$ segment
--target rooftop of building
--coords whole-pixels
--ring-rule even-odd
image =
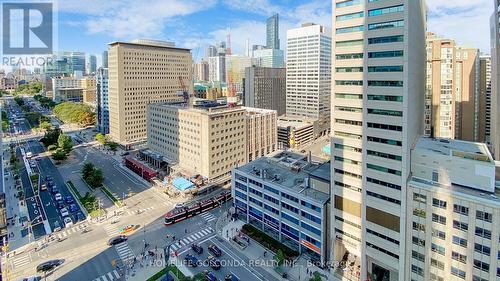
[[[331,162],[329,161],[319,165],[316,169],[311,172],[310,173],[311,176],[322,179],[322,180],[329,181],[331,180]]]
[[[417,143],[415,149],[424,150],[432,154],[456,157],[467,159],[474,161],[490,162],[494,164],[493,158],[487,147],[485,143],[480,143],[456,140],[448,139],[443,139],[429,138],[421,137]]]
[[[278,118],[277,123],[278,127],[292,127],[298,129],[313,125],[314,124],[314,120],[305,118],[295,117],[288,117],[282,116]]]
[[[306,156],[288,151],[278,151],[265,157],[259,158],[243,166],[236,168],[236,170],[262,178],[264,181],[269,182],[287,189],[296,194],[300,194],[311,200],[323,205],[330,199],[330,195],[308,187],[307,182],[310,172],[317,176],[326,168],[325,164],[320,164],[308,162]]]
[[[486,192],[468,187],[455,184],[447,185],[441,184],[433,181],[427,180],[413,176],[410,181],[410,185],[422,188],[440,188],[441,191],[446,192],[453,193],[460,196],[465,196],[475,201],[482,202],[492,205],[496,205],[500,208],[500,182],[497,181],[495,191],[492,193]]]
[[[218,113],[222,111],[230,111],[243,110],[242,106],[233,106],[216,101],[201,99],[197,99],[191,106],[186,102],[174,102],[156,103],[151,105],[162,107],[176,109],[180,109],[189,110],[206,113]]]
[[[241,107],[244,108],[246,110],[246,114],[249,115],[267,114],[273,114],[271,113],[277,114],[276,110],[266,109],[259,108],[247,107]]]
[[[127,42],[121,41],[116,41],[108,43],[109,46],[122,45],[129,45],[136,46],[149,47],[162,48],[176,50],[191,51],[191,49],[172,46],[167,42],[163,43],[157,43],[153,42],[155,41],[159,42],[156,40],[148,40],[147,42],[142,40],[138,40],[138,41]]]

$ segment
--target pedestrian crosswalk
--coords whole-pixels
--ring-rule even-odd
[[[70,228],[66,228],[59,232],[55,235],[58,239],[63,239],[74,233],[80,232],[81,231],[87,227],[88,227],[88,223],[82,223],[84,224],[79,224],[74,226]]]
[[[121,243],[114,246],[121,260],[122,259],[124,261],[134,257],[134,254],[130,248],[128,244],[129,243],[123,242],[125,243]]]
[[[175,243],[171,245],[171,250],[176,251],[181,248],[191,244],[196,243],[203,238],[213,233],[214,233],[214,231],[212,227],[208,227],[204,229],[190,235],[189,235]]]
[[[150,206],[150,207],[143,209],[133,210],[127,211],[127,212],[128,215],[139,214],[137,213],[141,214],[147,211],[155,209],[154,208],[154,206]]]
[[[120,275],[117,271],[118,270],[114,270],[110,272],[109,272],[94,279],[93,281],[105,281],[120,280],[121,276]]]
[[[12,265],[13,268],[20,267],[31,263],[31,258],[29,254],[27,254],[25,255],[13,258],[11,261]]]
[[[118,227],[114,224],[104,225],[104,229],[108,236],[112,237],[118,235],[119,235],[120,231],[119,232],[119,227]]]
[[[211,213],[207,212],[200,215],[204,220],[206,220],[207,222],[211,222],[217,220],[217,218]]]

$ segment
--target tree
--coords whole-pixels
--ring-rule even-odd
[[[308,280],[310,281],[322,281],[321,276],[319,272],[315,271],[313,274],[313,277]]]
[[[280,249],[279,249],[274,257],[275,261],[279,264],[277,265],[282,265],[285,259],[285,257],[283,251]]]
[[[77,124],[81,126],[86,126],[95,124],[95,114],[92,107],[88,105],[83,103],[68,102],[64,102],[55,106],[53,110],[54,114],[61,120],[66,123],[70,123]]]
[[[85,179],[88,184],[92,187],[95,188],[102,186],[102,184],[104,180],[103,172],[100,169],[94,168],[90,176]]]
[[[89,177],[92,173],[94,169],[94,165],[93,164],[89,162],[85,162],[82,168],[81,174],[82,172],[82,177],[85,179]]]
[[[118,149],[118,144],[115,142],[107,142],[106,144],[110,150],[115,151]]]
[[[52,124],[48,122],[41,122],[39,126],[39,128],[46,131],[52,129]]]
[[[58,148],[57,145],[50,145],[46,148],[50,151],[53,151],[57,149]]]
[[[69,153],[71,150],[73,146],[73,143],[71,137],[65,134],[60,134],[58,138],[58,144],[59,148],[63,149],[66,153]]]
[[[97,135],[96,133],[95,140],[97,141],[103,145],[105,144],[107,140],[106,139],[105,135],[101,134],[103,133],[98,133]]]
[[[53,159],[56,160],[65,160],[67,157],[66,152],[63,150],[59,148],[60,149],[55,150],[53,154],[52,155]]]
[[[62,131],[60,128],[56,127],[57,128],[50,129],[45,132],[45,134],[44,139],[43,137],[41,141],[47,148],[50,144],[51,145],[57,144],[59,136],[61,135]]]

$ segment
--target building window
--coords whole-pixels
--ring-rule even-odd
[[[419,223],[415,222],[412,222],[413,228],[415,230],[425,232],[425,228],[426,229],[424,224]]]
[[[424,270],[421,268],[413,264],[411,266],[412,272],[421,276],[424,276]]]
[[[336,20],[339,21],[348,20],[353,19],[360,18],[364,17],[364,12],[357,12],[355,13],[351,13],[343,15],[336,16]]]
[[[475,230],[475,235],[491,240],[491,231],[478,227],[476,227]]]
[[[445,201],[434,198],[433,199],[432,203],[434,207],[443,208],[441,209],[446,209],[447,205],[447,202]]]
[[[412,239],[413,244],[414,244],[421,247],[425,247],[425,240],[421,239],[417,237],[413,236]]]
[[[335,68],[337,73],[342,73],[359,72],[363,72],[363,67],[337,67]]]
[[[386,29],[391,28],[397,28],[404,27],[404,20],[396,20],[398,21],[393,21],[377,23],[369,24],[368,26],[368,30]]]
[[[404,10],[404,5],[397,5],[399,6],[386,7],[377,9],[373,9],[368,11],[368,15],[369,17],[373,16],[377,16],[387,14],[401,12],[405,11]]]
[[[337,41],[335,46],[338,47],[347,47],[363,45],[364,40],[349,40],[347,41]]]
[[[436,237],[442,240],[445,240],[446,238],[446,233],[437,229],[434,229],[433,227],[432,232],[432,237]]]
[[[369,52],[368,55],[369,58],[383,58],[398,57],[402,57],[404,53],[402,50],[398,50],[396,51],[389,51],[373,52]]]
[[[364,31],[364,26],[362,25],[358,26],[354,26],[342,28],[337,28],[336,30],[336,34],[342,34],[346,33],[357,32]]]
[[[361,3],[361,0],[347,0],[349,1],[345,1],[336,3],[336,8],[341,8],[350,6],[357,5]]]
[[[446,225],[446,217],[438,215],[434,213],[432,215],[432,221],[438,223],[445,225]]]
[[[376,170],[377,171],[391,174],[399,176],[401,176],[401,171],[399,171],[392,169],[376,165],[368,163],[367,166],[368,169]]]
[[[347,54],[337,54],[336,57],[337,60],[356,59],[362,59],[363,57],[363,53],[351,53]]]
[[[452,259],[453,259],[462,263],[466,264],[467,260],[467,256],[466,255],[462,255],[462,254],[452,251]]]
[[[444,263],[435,259],[431,258],[431,266],[435,267],[439,269],[444,270]]]
[[[463,247],[467,247],[467,240],[456,236],[453,236],[452,239],[452,243]]]
[[[465,223],[455,220],[453,220],[453,226],[454,228],[459,230],[466,231],[468,230],[468,225],[469,224]]]
[[[369,155],[382,158],[394,160],[398,161],[402,161],[402,157],[397,155],[390,154],[376,151],[368,150],[367,151],[367,155]]]
[[[363,81],[361,80],[336,80],[336,85],[341,86],[361,86],[363,85]]]
[[[490,247],[486,246],[481,244],[475,243],[475,247],[474,247],[476,252],[489,256],[491,251]]]
[[[368,44],[385,44],[390,43],[403,42],[404,36],[402,35],[397,35],[395,36],[389,36],[379,37],[369,38],[368,40]]]
[[[460,214],[468,216],[469,210],[469,208],[467,207],[456,204],[453,205],[454,211],[454,212]]]
[[[478,260],[474,259],[474,268],[487,272],[489,271],[489,266],[490,268],[489,264]]]
[[[421,194],[417,193],[413,193],[413,199],[415,202],[419,202],[425,204],[426,204],[426,199],[427,199],[426,195]]]
[[[368,114],[372,114],[388,116],[401,117],[403,116],[403,112],[401,111],[388,110],[378,109],[373,109],[369,108],[368,110]]]
[[[451,269],[451,274],[458,277],[462,279],[465,279],[466,275],[465,271],[463,271],[459,269],[452,266]]]
[[[383,81],[369,80],[368,82],[368,86],[375,87],[403,87],[403,81]]]
[[[442,255],[445,255],[445,248],[434,243],[431,243],[431,251],[438,253]]]
[[[422,254],[413,250],[412,253],[412,257],[417,260],[423,262],[425,262],[425,255]]]
[[[476,218],[480,220],[481,220],[492,223],[492,214],[487,212],[481,211],[476,211]]]

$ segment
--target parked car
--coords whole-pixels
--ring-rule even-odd
[[[73,225],[73,222],[71,218],[69,217],[65,217],[64,219],[65,227],[67,228]]]
[[[45,179],[48,181],[51,181],[52,179],[53,178],[49,175],[46,175]]]
[[[239,281],[238,277],[235,277],[237,276],[233,273],[232,272],[228,273],[225,277],[225,281]]]
[[[72,214],[73,213],[78,211],[78,208],[76,204],[70,204],[69,206],[69,210]]]
[[[66,196],[65,199],[66,203],[69,204],[74,202],[74,200],[72,196]]]
[[[54,196],[55,200],[58,201],[62,201],[62,195],[60,193],[56,193]]]
[[[56,221],[55,220],[54,225],[53,231],[56,232],[61,230],[61,227],[58,221]]]
[[[29,277],[21,279],[21,281],[38,281],[42,280],[42,277],[40,276],[33,276]]]
[[[139,229],[139,225],[128,225],[124,227],[119,229],[119,232],[122,234],[126,234],[131,232],[137,229],[138,227]]]
[[[60,211],[62,217],[64,217],[69,216],[69,212],[68,212],[67,208],[62,208]]]
[[[63,202],[61,201],[60,201],[56,203],[56,205],[59,210],[65,208],[65,206]]]
[[[208,250],[216,257],[220,257],[222,255],[222,251],[215,245],[214,244],[211,244],[208,246]]]
[[[115,245],[121,243],[128,240],[127,236],[123,235],[120,235],[109,239],[108,241],[108,245],[110,246]]]
[[[42,183],[41,188],[40,188],[42,191],[47,190],[47,184],[46,183]]]
[[[81,213],[80,211],[76,213],[75,216],[75,220],[77,221],[81,221],[85,219],[85,218],[82,212]]]
[[[54,186],[54,183],[52,179],[48,179],[47,182],[48,186]]]
[[[220,269],[221,267],[221,262],[216,258],[212,256],[209,256],[207,260],[210,267],[216,270]]]
[[[199,254],[199,255],[203,253],[203,248],[197,244],[192,244],[191,248],[195,253]]]
[[[205,280],[210,281],[217,281],[217,279],[211,271],[206,270],[202,273],[204,274]]]
[[[189,266],[196,267],[198,266],[198,259],[192,255],[191,254],[187,254],[184,259],[186,261]]]
[[[58,187],[54,185],[53,187],[52,185],[51,192],[54,194],[59,192],[59,191]]]
[[[50,260],[40,264],[36,267],[36,271],[39,272],[45,272],[50,271],[54,269],[58,266],[62,264],[64,261],[60,259],[56,259],[58,260]]]

